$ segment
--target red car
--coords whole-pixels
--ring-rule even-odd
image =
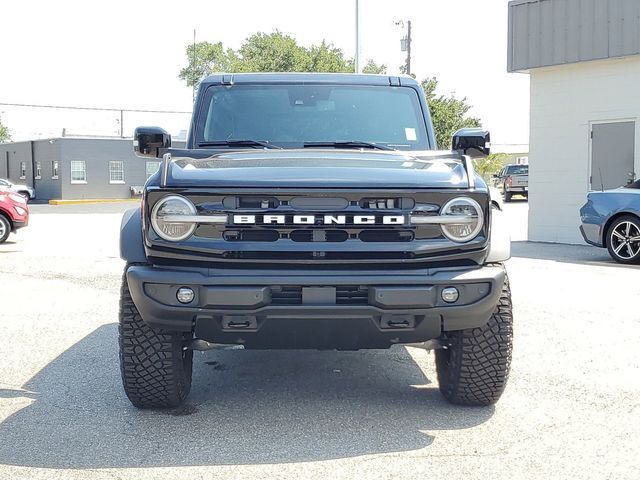
[[[5,242],[10,233],[15,231],[28,225],[29,212],[26,198],[20,194],[0,191],[0,243]]]

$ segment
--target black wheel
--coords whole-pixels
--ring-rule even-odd
[[[191,385],[193,352],[184,348],[184,343],[191,336],[175,332],[167,332],[150,328],[142,319],[132,300],[125,275],[122,282],[119,315],[119,340],[121,375],[125,392],[132,404],[139,408],[165,408],[179,406],[189,393]]]
[[[6,241],[9,236],[11,232],[11,225],[7,218],[2,214],[0,214],[0,243],[2,243]]]
[[[504,201],[507,202],[511,202],[512,198],[512,193],[507,191],[505,186],[504,197]]]
[[[505,389],[510,368],[513,336],[513,321],[511,297],[508,279],[506,276],[499,301],[488,323],[482,327],[446,333],[445,341],[449,344],[448,348],[435,351],[437,373],[440,391],[446,399],[455,404],[474,406],[485,406],[493,404],[499,399]]]
[[[640,218],[632,215],[625,215],[615,220],[610,226],[607,232],[606,244],[611,257],[617,262],[625,264],[640,264]]]
[[[29,193],[30,192],[24,191],[19,191],[18,193],[26,198],[27,202],[28,201],[32,198],[31,197]]]

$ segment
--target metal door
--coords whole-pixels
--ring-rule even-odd
[[[615,188],[626,185],[635,179],[634,164],[635,138],[635,121],[630,121],[621,122],[603,123],[592,124],[591,137],[591,188],[595,190]]]

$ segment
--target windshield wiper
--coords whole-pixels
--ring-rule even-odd
[[[271,149],[282,149],[282,147],[277,145],[272,144],[268,141],[255,140],[247,139],[229,139],[231,140],[214,141],[202,142],[197,145],[200,147],[214,147],[219,146],[240,147],[244,146],[251,147],[261,147]]]
[[[383,150],[388,150],[393,151],[395,149],[388,146],[370,142],[360,141],[343,141],[327,142],[321,141],[323,142],[306,142],[303,144],[304,148],[324,147],[345,148],[367,148]]]

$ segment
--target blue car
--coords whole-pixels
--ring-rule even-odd
[[[607,248],[612,258],[619,263],[630,264],[640,264],[640,180],[624,187],[612,190],[590,192],[587,197],[587,202],[580,210],[582,224],[580,230],[586,242],[595,246]]]

